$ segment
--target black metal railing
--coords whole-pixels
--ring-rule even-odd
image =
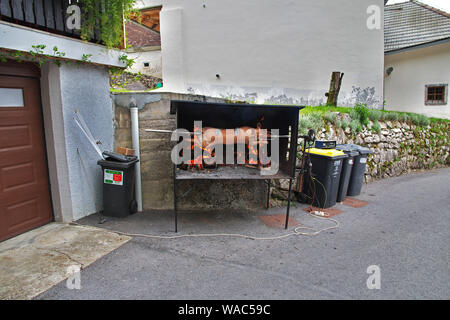
[[[82,7],[76,0],[0,0],[0,20],[29,27],[75,38],[80,38],[80,30],[72,29],[71,31],[68,27],[66,21],[68,17],[66,10],[72,3]],[[90,41],[98,43],[99,36],[97,32]]]

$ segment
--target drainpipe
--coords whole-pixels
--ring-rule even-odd
[[[140,161],[139,130],[138,109],[136,104],[133,100],[130,104],[131,119],[132,141],[132,147],[135,151],[135,157],[136,155]],[[141,162],[139,161],[135,164],[136,177],[135,181],[136,199],[138,210],[138,212],[142,212],[143,208],[142,207],[142,200],[141,177]]]

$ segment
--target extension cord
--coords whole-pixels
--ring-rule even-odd
[[[315,218],[333,222],[335,225],[317,230],[313,228],[305,226],[299,226],[294,229],[293,232],[282,235],[269,237],[257,237],[249,235],[239,234],[229,234],[225,233],[213,234],[190,234],[167,236],[163,235],[141,234],[128,233],[110,229],[104,228],[106,230],[122,235],[132,237],[139,237],[157,239],[162,239],[171,240],[183,238],[189,238],[212,237],[231,237],[242,238],[250,240],[278,240],[286,238],[293,236],[315,236],[323,232],[328,231],[339,228],[340,224],[337,220],[316,215],[311,212],[307,214]],[[75,225],[85,227],[90,227],[76,222],[71,222],[70,225]],[[308,230],[311,232],[302,232],[299,230]]]
[[[321,211],[312,211],[314,212],[310,212],[313,214],[320,217],[326,217],[330,216],[325,212]]]

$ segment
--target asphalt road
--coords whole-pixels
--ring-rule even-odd
[[[340,223],[340,227],[313,237],[293,236],[282,240],[262,241],[223,237],[168,240],[136,238],[81,271],[81,290],[68,290],[64,281],[36,298],[39,299],[450,299],[450,168],[384,180],[366,185],[358,199],[369,201],[369,205],[358,209],[340,205],[336,206],[345,212],[335,217]],[[256,213],[210,212],[181,215],[180,233],[240,233],[258,236],[269,236],[285,234],[285,230],[266,227],[258,218]],[[101,227],[127,232],[171,235],[172,222],[170,213],[143,213],[121,220],[111,219]],[[333,225],[328,221],[322,221],[305,215],[301,205],[294,210],[293,216],[300,223],[318,228]],[[366,269],[373,264],[379,267],[381,288],[369,290],[366,283],[369,276]],[[80,222],[98,226],[96,217],[90,216]],[[274,208],[258,214],[284,213],[283,208]]]

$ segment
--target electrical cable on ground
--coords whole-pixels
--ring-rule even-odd
[[[317,230],[313,228],[304,226],[299,226],[295,228],[293,232],[283,235],[279,236],[267,237],[257,237],[248,235],[240,234],[229,234],[225,233],[209,234],[191,234],[170,236],[152,235],[148,234],[130,233],[107,229],[106,230],[125,236],[146,238],[161,239],[170,240],[184,238],[216,237],[231,237],[242,238],[252,240],[278,240],[282,239],[296,235],[297,236],[303,235],[304,236],[315,236],[323,232],[336,229],[341,225],[338,221],[334,219],[321,217],[313,214],[309,213],[310,216],[320,219],[334,222],[334,225],[329,227]],[[74,222],[69,224],[81,226],[87,226]],[[304,230],[310,230],[313,231],[308,233],[299,231],[303,229]]]
[[[324,190],[325,196],[325,201],[323,207],[325,207],[327,199],[327,191],[323,184],[311,175],[311,169],[309,169],[309,187],[312,194],[312,201],[308,215],[318,219],[334,222],[334,225],[329,227],[316,230],[314,228],[303,226],[299,226],[294,228],[293,232],[281,236],[265,237],[257,237],[248,235],[240,234],[216,233],[218,234],[192,234],[169,236],[154,235],[148,234],[130,233],[104,228],[107,230],[124,236],[135,237],[158,239],[171,240],[183,238],[219,237],[229,237],[242,238],[252,240],[279,240],[293,236],[315,236],[323,232],[339,228],[340,224],[337,220],[327,217],[326,212],[323,217],[313,212],[313,205],[316,194],[316,188],[315,183],[316,181],[321,185]],[[86,227],[85,225],[74,222],[70,225],[74,225]],[[312,232],[300,232],[300,230],[309,230]],[[77,151],[81,161],[81,157],[77,148]],[[312,186],[312,185],[314,185],[314,190]]]
[[[312,178],[314,182],[314,186],[315,187],[315,182],[317,181],[322,187],[323,188],[325,197],[324,202],[322,209],[323,210],[325,210],[325,206],[327,202],[328,198],[326,189],[322,183],[317,179],[316,178]],[[324,211],[319,213],[323,214],[322,215],[326,217],[329,217],[329,214]],[[312,213],[317,215],[318,212],[314,213],[314,212]],[[311,211],[312,209],[312,204],[311,206]],[[314,188],[314,192],[316,189]]]

